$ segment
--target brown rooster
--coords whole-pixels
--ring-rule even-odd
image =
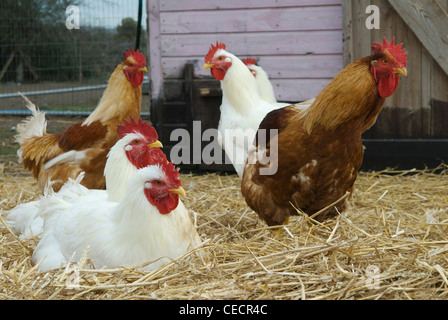
[[[56,192],[70,178],[75,178],[84,170],[85,176],[81,183],[88,188],[95,189],[105,189],[104,169],[109,149],[118,141],[117,126],[123,124],[123,120],[139,119],[141,110],[141,85],[143,81],[143,72],[147,72],[145,56],[138,51],[129,50],[123,54],[124,61],[118,65],[110,77],[106,88],[96,108],[85,121],[74,123],[62,132],[54,134],[46,133],[46,124],[45,113],[41,112],[25,97],[28,109],[32,112],[32,116],[18,124],[16,139],[20,146],[18,152],[19,160],[23,163],[24,167],[32,172],[38,183],[39,188],[43,191],[49,180],[55,181],[53,188]]]
[[[322,220],[343,211],[351,194],[363,157],[362,133],[373,125],[387,98],[397,89],[400,74],[406,76],[407,55],[401,44],[395,46],[395,38],[389,44],[384,37],[383,43],[373,43],[371,56],[362,58],[348,65],[323,89],[309,108],[302,110],[293,105],[269,112],[260,124],[254,147],[249,149],[248,157],[242,180],[242,193],[248,205],[270,226],[287,224],[290,216],[298,214],[298,209],[309,215],[315,215],[315,219]],[[277,135],[272,134],[265,144],[260,137],[260,129],[277,129]],[[271,174],[263,174],[262,169],[274,168]],[[260,161],[269,157],[272,162]],[[276,150],[272,147],[277,139]]]

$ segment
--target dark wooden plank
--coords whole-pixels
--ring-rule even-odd
[[[440,138],[448,138],[448,127],[447,123],[448,117],[448,102],[434,99],[431,101],[432,111],[432,128],[433,132],[432,133],[433,137]]]
[[[363,139],[363,145],[365,146],[363,163],[361,169],[362,171],[373,170],[381,170],[389,168],[394,168],[402,170],[421,169],[430,168],[432,169],[437,167],[442,163],[448,163],[448,139],[390,139],[386,140],[380,139]]]

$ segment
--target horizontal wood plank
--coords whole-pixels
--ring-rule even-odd
[[[303,101],[315,97],[332,79],[272,79],[271,82],[274,88],[275,95],[278,101],[285,101],[294,102]]]
[[[218,41],[225,42],[228,51],[236,55],[293,55],[316,54],[342,54],[342,30],[324,30],[326,31],[288,32],[247,33],[199,34],[165,35],[161,37],[161,48],[163,57],[172,57],[181,56],[186,57],[205,56],[209,50],[210,44],[214,44]]]
[[[209,0],[205,1],[201,0],[186,0],[182,1],[176,0],[148,0],[151,2],[156,1],[160,1],[160,7],[161,11],[178,11],[201,10],[237,9],[252,8],[265,8],[288,7],[313,6],[338,5],[341,4],[341,0],[247,0],[243,1],[239,0]]]
[[[274,88],[275,95],[279,101],[295,102],[302,101],[315,97],[331,80],[330,78],[328,79],[272,79],[271,82]],[[165,99],[172,101],[182,99],[183,93],[183,82],[179,80],[167,80],[165,83]],[[219,82],[213,78],[196,79],[194,80],[195,86],[201,87],[201,83],[204,83],[204,87],[206,88],[210,87],[210,83],[215,84],[216,82],[216,88],[220,88]]]
[[[285,78],[289,79],[294,78],[310,79],[315,78],[333,78],[343,67],[342,54],[337,55],[312,55],[290,56],[262,56],[264,57],[250,56],[258,60],[258,65],[262,67],[268,74],[271,79],[278,78]],[[186,59],[183,57],[171,57],[167,58],[162,58],[163,73],[165,79],[183,79],[185,63],[193,63],[194,67],[194,72],[196,77],[210,76],[210,71],[202,69],[204,62],[204,57],[193,57]],[[241,59],[246,58],[243,55]]]
[[[326,30],[342,29],[342,10],[341,6],[336,7],[332,6],[325,7],[308,7],[286,8],[252,9],[243,9],[236,11],[225,10],[205,11],[175,12],[169,12],[161,13],[161,30],[163,34],[194,33],[212,33],[235,32],[260,32],[283,31]]]

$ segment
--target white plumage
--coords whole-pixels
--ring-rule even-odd
[[[19,93],[26,102],[26,106],[31,112],[32,116],[28,117],[24,120],[17,124],[16,130],[18,133],[15,137],[16,141],[20,146],[17,152],[19,162],[22,162],[22,155],[23,151],[22,149],[22,145],[24,141],[34,136],[38,137],[42,136],[46,134],[47,122],[45,117],[45,113],[40,111],[29,99],[20,92]]]
[[[257,65],[253,63],[245,63],[246,65],[255,77],[257,84],[259,94],[262,99],[272,104],[276,104],[280,107],[284,107],[292,104],[290,103],[282,102],[278,102],[275,96],[274,90],[272,84],[266,71],[262,67]],[[295,105],[302,109],[304,109],[308,107],[314,102],[315,98],[310,99],[299,103],[295,103]]]
[[[211,51],[213,55],[209,60],[206,56],[206,63],[203,68],[212,68],[212,75],[214,68],[221,70],[225,75],[222,79],[216,78],[221,81],[222,97],[222,103],[220,107],[221,113],[218,128],[218,141],[221,146],[232,163],[237,173],[241,177],[244,169],[248,148],[252,143],[259,125],[267,113],[282,106],[277,103],[273,104],[266,101],[261,98],[258,92],[257,83],[253,75],[242,61],[234,55],[218,47],[212,46]]]
[[[152,141],[152,137],[145,136],[143,133],[136,131],[127,134],[122,138],[110,149],[105,167],[106,191],[102,190],[92,190],[92,194],[100,198],[103,197],[116,202],[120,201],[124,194],[127,183],[137,169],[133,162],[140,157],[142,153],[149,152],[150,148],[148,143]],[[19,204],[8,213],[6,217],[6,222],[16,234],[18,234],[20,239],[30,238],[41,233],[43,225],[42,210],[45,208],[41,198],[38,200]],[[59,191],[58,198],[69,200],[78,197],[78,194],[70,188],[64,188]],[[51,185],[48,185],[45,190],[43,198],[52,190]],[[133,145],[132,142],[137,140],[141,141],[140,147]],[[126,155],[125,148],[131,148],[130,152]],[[145,163],[141,166],[149,165],[151,163]]]
[[[261,99],[273,105],[278,104],[281,106],[285,106],[290,105],[287,103],[281,103],[277,102],[274,91],[273,87],[265,70],[261,67],[255,64],[251,63],[246,63],[246,67],[247,66],[254,76],[256,81],[259,94]]]
[[[220,81],[222,93],[222,102],[220,108],[221,113],[218,128],[218,142],[224,151],[234,167],[238,175],[242,177],[248,153],[248,149],[253,143],[259,125],[266,115],[273,110],[290,105],[287,103],[281,103],[276,101],[272,86],[265,71],[259,70],[260,74],[255,77],[243,61],[234,55],[226,51],[224,43],[217,43],[216,46],[212,45],[205,58],[204,69],[210,68],[213,76]],[[307,108],[312,102],[311,100],[297,105],[298,108]],[[264,92],[262,97],[260,90]]]
[[[87,257],[92,260],[94,268],[109,267],[130,266],[152,261],[145,269],[152,270],[196,247],[200,244],[200,239],[185,207],[180,201],[175,209],[166,214],[161,214],[157,208],[149,202],[145,191],[153,188],[152,184],[156,181],[167,184],[167,188],[171,190],[180,186],[170,185],[169,172],[161,165],[152,165],[138,170],[128,182],[125,194],[120,202],[107,201],[106,197],[99,198],[96,194],[79,184],[79,180],[66,183],[62,188],[70,190],[77,193],[79,197],[69,200],[61,198],[58,193],[52,193],[41,200],[46,203],[43,212],[45,219],[44,231],[33,255],[33,261],[36,263],[42,260],[38,270],[45,271],[65,265],[71,260],[76,262],[81,258],[84,251],[88,249]]]

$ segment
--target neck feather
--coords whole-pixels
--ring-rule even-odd
[[[307,133],[311,133],[312,129],[317,125],[321,125],[328,130],[332,130],[340,125],[356,119],[363,122],[362,127],[366,131],[367,123],[373,125],[383,105],[385,100],[379,96],[376,82],[370,71],[370,65],[371,57],[367,57],[358,60],[345,67],[319,94],[312,105],[304,111],[304,128]]]
[[[106,125],[111,122],[120,121],[123,119],[129,120],[129,115],[136,119],[140,116],[141,108],[141,86],[134,88],[128,80],[123,71],[124,64],[120,64],[111,75],[106,88],[96,108],[83,123],[83,125],[87,125],[95,121],[101,121],[102,124]]]
[[[114,145],[109,152],[107,161],[105,167],[104,172],[106,183],[106,188],[108,195],[108,201],[112,201],[116,202],[120,201],[125,193],[128,182],[137,170],[135,166],[131,164],[126,155],[124,150],[124,146],[120,145],[120,141]]]
[[[260,99],[255,78],[253,75],[243,62],[236,57],[232,57],[232,66],[227,70],[226,75],[221,82],[221,88],[223,92],[223,102],[227,101],[236,110],[243,114],[247,111],[256,108],[259,104]]]

